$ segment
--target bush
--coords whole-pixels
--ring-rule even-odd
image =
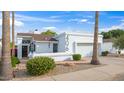
[[[107,51],[103,51],[102,54],[102,56],[107,56],[109,52]]]
[[[15,65],[20,63],[20,60],[16,57],[11,57],[11,61],[12,67],[16,67],[17,66]]]
[[[118,54],[121,54],[121,51],[119,49]]]
[[[35,58],[28,60],[27,65],[26,63],[27,71],[30,75],[41,75],[46,73],[53,69],[55,67],[55,63],[53,59],[48,57],[35,57]]]
[[[73,54],[73,60],[77,61],[80,60],[81,60],[81,55],[79,54]]]

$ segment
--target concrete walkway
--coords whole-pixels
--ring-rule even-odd
[[[100,61],[102,64],[106,64],[105,66],[93,68],[86,70],[82,70],[74,72],[62,74],[60,75],[53,76],[40,79],[38,80],[49,81],[92,81],[111,80],[116,76],[119,74],[124,73],[124,58],[105,57],[101,57],[100,60]],[[90,61],[90,58],[89,59]]]

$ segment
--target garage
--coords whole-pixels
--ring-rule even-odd
[[[93,50],[93,44],[91,43],[77,43],[76,52],[77,53],[82,55],[83,56],[88,56],[86,57],[91,56],[92,56]],[[100,47],[99,46],[101,45],[99,44],[98,49],[99,47],[99,49],[100,51]],[[99,54],[100,52],[99,50]]]
[[[77,53],[82,55],[83,56],[92,56],[93,46],[93,44],[91,43],[77,43],[76,52]]]

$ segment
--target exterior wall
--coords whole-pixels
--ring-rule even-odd
[[[77,45],[80,44],[85,44],[83,45],[88,44],[92,45],[91,46],[91,48],[93,48],[93,44],[94,36],[91,34],[85,34],[75,33],[77,34],[73,33],[64,33],[62,34],[55,39],[58,39],[59,41],[59,50],[62,50],[58,52],[65,52],[76,53],[77,47],[78,49]],[[101,35],[100,34],[98,38],[99,46],[99,52],[101,55],[101,48],[103,40]],[[84,52],[87,51],[86,49]]]
[[[59,52],[66,52],[73,53],[77,53],[79,46],[78,48],[78,44],[82,44],[83,50],[82,50],[84,54],[87,54],[84,52],[87,52],[87,48],[83,46],[88,45],[92,45],[88,48],[90,48],[89,51],[90,49],[92,53],[93,48],[93,44],[94,36],[92,34],[88,34],[74,33],[63,33],[56,37],[56,38],[59,42],[59,47],[58,45],[59,49]],[[102,48],[101,48],[103,40],[102,37],[102,35],[99,35],[98,39],[99,47],[98,45],[99,50],[99,54],[101,54]],[[82,53],[82,56],[87,56],[87,55],[83,55]],[[86,49],[83,49],[84,48]]]
[[[88,36],[78,35],[69,35],[69,42],[68,49],[69,47],[69,52],[78,53],[79,53],[83,56],[92,56],[93,48],[93,42],[94,38],[95,37],[91,36],[86,35]],[[98,40],[99,44],[98,46],[99,50],[99,54],[101,54],[101,47],[102,41],[102,37],[99,36]],[[82,47],[82,52],[81,54],[81,49],[77,49],[81,47]],[[79,47],[78,45],[80,44],[83,45]]]
[[[111,42],[104,42],[102,46],[102,51],[109,51],[111,53],[117,53],[118,49],[117,49],[113,47],[113,43]],[[121,53],[124,54],[124,50],[121,50]]]
[[[22,44],[22,40],[31,40],[31,37],[18,37],[17,40],[17,48],[18,52],[17,50],[17,55],[19,59],[22,59],[22,46],[24,45],[28,46],[28,54],[29,52],[29,44]]]
[[[17,54],[19,59],[23,58],[22,57],[22,38],[17,38],[17,51],[18,49]]]
[[[53,51],[53,43],[47,42],[36,42],[35,45],[36,43],[36,48],[35,53],[52,53]]]
[[[116,53],[116,49],[113,47],[113,43],[111,42],[104,42],[102,46],[102,51],[109,51],[111,53]]]
[[[65,48],[66,41],[65,40],[65,34],[63,34],[55,38],[58,40],[58,52],[65,52],[66,51]]]
[[[32,57],[41,56],[45,56],[53,58],[55,61],[63,61],[72,60],[72,55],[74,54],[70,53],[60,52],[62,53],[34,53],[31,55],[31,59]]]

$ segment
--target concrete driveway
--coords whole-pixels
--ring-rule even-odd
[[[45,78],[39,80],[54,81],[106,81],[111,80],[109,81],[116,80],[124,80],[124,58],[110,57],[100,57],[99,59],[102,64],[106,64],[105,66],[93,68],[85,70],[76,71],[76,72],[67,73],[58,75]],[[90,63],[91,58],[86,58],[88,63],[89,61]],[[120,75],[120,77],[116,77],[119,75]]]
[[[121,65],[119,64],[123,65],[122,64],[124,65],[124,58],[114,57],[99,57],[100,63],[105,64],[114,64]],[[87,57],[89,58],[84,58],[87,59],[90,63],[91,58],[92,57]]]

